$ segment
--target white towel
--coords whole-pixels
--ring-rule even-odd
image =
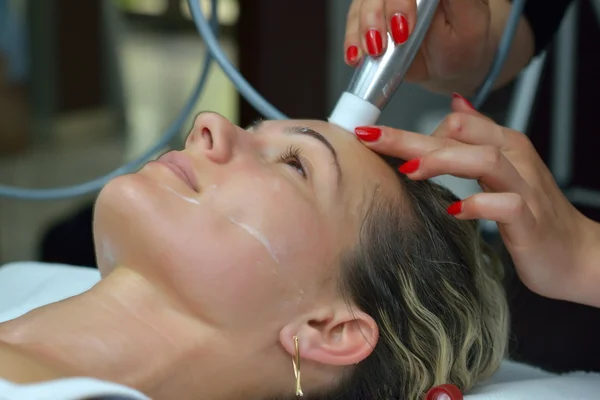
[[[465,400],[596,400],[600,399],[600,374],[594,373],[576,372],[558,375],[550,373],[522,364],[509,361],[504,361],[498,373],[488,381],[480,385],[465,396]]]
[[[17,317],[35,308],[76,295],[92,287],[100,278],[99,272],[93,269],[31,262],[26,263],[16,263],[0,268],[0,322]],[[582,372],[560,375],[552,374],[530,366],[505,360],[499,370],[489,381],[483,383],[464,396],[465,400],[600,400],[600,374],[587,374]]]
[[[18,262],[0,266],[0,322],[16,318],[36,308],[74,296],[88,290],[100,280],[100,274],[97,269],[36,262]]]

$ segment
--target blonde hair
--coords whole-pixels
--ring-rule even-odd
[[[369,314],[378,324],[380,336],[371,355],[346,373],[335,385],[316,394],[307,393],[306,399],[414,400],[421,399],[428,389],[439,384],[453,383],[464,393],[496,371],[506,354],[508,338],[508,309],[502,283],[502,266],[481,239],[476,221],[461,221],[446,213],[447,206],[458,199],[447,189],[428,181],[411,181],[401,176],[402,195],[393,200],[377,193],[362,226],[359,243],[343,257],[339,283],[341,294],[354,306]]]

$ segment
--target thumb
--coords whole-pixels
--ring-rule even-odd
[[[454,112],[460,112],[472,115],[477,116],[495,124],[495,121],[476,110],[471,102],[458,93],[453,93],[452,97],[451,106],[451,110]]]
[[[459,112],[475,114],[479,114],[472,103],[467,99],[461,95],[456,92],[452,94],[451,108],[453,112]]]

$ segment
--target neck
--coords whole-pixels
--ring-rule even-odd
[[[230,398],[230,394],[218,391],[229,386],[216,384],[225,380],[231,385],[234,372],[225,364],[223,353],[216,350],[231,347],[218,342],[227,340],[205,325],[156,287],[131,270],[120,267],[86,293],[37,309],[19,318],[0,325],[0,340],[36,359],[74,376],[88,376],[123,384],[137,389],[155,399],[170,398],[187,399],[192,394],[215,399]]]

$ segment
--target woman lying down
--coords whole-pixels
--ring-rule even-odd
[[[475,222],[457,220],[446,213],[447,206],[457,199],[448,191],[432,183],[405,180],[351,134],[320,121],[265,121],[245,130],[210,112],[197,117],[183,152],[171,152],[135,173],[114,179],[101,192],[95,207],[94,236],[102,279],[87,292],[36,309],[0,325],[0,386],[8,393],[38,382],[67,383],[60,378],[89,377],[135,389],[127,398],[177,399],[293,399],[302,392],[305,399],[421,399],[433,386],[451,383],[466,392],[498,370],[507,348],[507,311],[500,271],[479,240]]]

